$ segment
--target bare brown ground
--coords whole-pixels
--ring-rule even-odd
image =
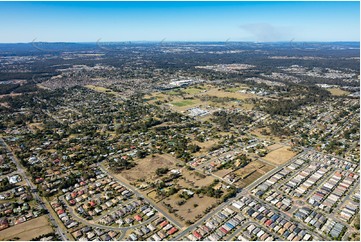
[[[1,231],[0,232],[0,240],[9,240],[15,238],[19,238],[15,240],[25,241],[28,241],[38,236],[49,233],[53,232],[52,228],[49,224],[48,220],[45,216],[41,216],[41,217],[33,219],[29,221],[14,226]]]
[[[242,179],[237,180],[237,184],[241,187],[245,187],[247,186],[274,168],[274,167],[264,162],[257,160],[252,162],[246,166],[234,172],[237,175]]]
[[[295,156],[298,153],[291,151],[289,146],[284,146],[280,148],[272,151],[265,156],[264,159],[265,160],[277,165],[280,165],[285,163]]]
[[[179,196],[178,194],[175,194],[170,197],[164,200],[164,202],[171,205],[174,209],[179,210],[175,212],[180,217],[176,219],[185,225],[185,221],[190,220],[190,221],[195,220],[197,216],[203,216],[204,214],[204,210],[209,207],[213,204],[217,202],[217,199],[215,198],[204,196],[205,197],[200,197],[196,194],[191,198],[186,201],[184,205],[178,205],[177,202],[181,200],[182,200]],[[159,203],[160,206],[164,207],[163,203]]]
[[[156,155],[153,157],[149,156],[143,159],[139,159],[135,161],[137,164],[136,166],[128,170],[125,170],[119,173],[120,174],[115,174],[115,176],[120,176],[124,178],[130,182],[133,182],[139,179],[152,180],[158,176],[154,172],[159,168],[167,168],[172,169],[176,168],[175,163],[176,165],[177,160],[174,158],[168,155]]]

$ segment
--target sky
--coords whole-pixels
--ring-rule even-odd
[[[91,42],[102,41],[106,42],[119,41],[250,41],[268,42],[281,41],[360,41],[360,2],[354,2],[0,2],[0,43],[13,43],[38,41],[55,42]]]

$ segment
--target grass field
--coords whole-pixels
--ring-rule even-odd
[[[117,93],[107,88],[99,86],[90,85],[86,85],[84,86],[90,89],[98,92],[107,93],[111,94],[116,95]]]
[[[346,91],[339,89],[341,88],[329,88],[331,89],[327,89],[332,95],[337,96],[342,96],[350,94],[351,93]]]
[[[289,146],[283,146],[283,147],[276,149],[267,154],[263,159],[277,165],[280,165],[285,163],[295,156],[298,153],[291,151]]]
[[[174,102],[172,104],[178,107],[180,107],[189,106],[194,104],[194,102],[190,100],[182,100],[184,101]]]
[[[16,240],[24,241],[28,241],[34,238],[43,234],[45,234],[53,232],[52,228],[49,224],[47,217],[45,215],[40,217],[39,217],[15,226],[8,228],[4,230],[0,231],[0,240],[10,240],[14,238],[18,238]]]
[[[183,91],[187,93],[187,94],[191,94],[193,95],[198,94],[204,91],[206,89],[193,87],[189,87],[183,90]]]

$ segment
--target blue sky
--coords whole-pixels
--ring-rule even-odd
[[[297,41],[359,41],[360,31],[360,2],[0,2],[0,42],[4,43],[21,42],[31,42],[34,38],[38,41],[94,42],[98,40],[105,41],[160,41],[165,38],[169,41],[224,41],[228,39],[232,41],[288,41],[292,40]]]

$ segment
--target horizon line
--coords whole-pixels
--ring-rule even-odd
[[[287,43],[291,42],[296,43],[336,43],[349,42],[360,43],[360,40],[330,40],[324,41],[312,40],[296,41],[292,39],[291,40],[275,41],[259,41],[233,40],[235,41],[229,40],[192,40],[167,40],[169,41],[162,40],[156,41],[158,40],[135,40],[113,41],[41,41],[19,42],[0,42],[0,44],[23,44],[42,43],[57,44],[55,43],[70,44],[86,44],[109,43],[133,43],[171,43]]]

